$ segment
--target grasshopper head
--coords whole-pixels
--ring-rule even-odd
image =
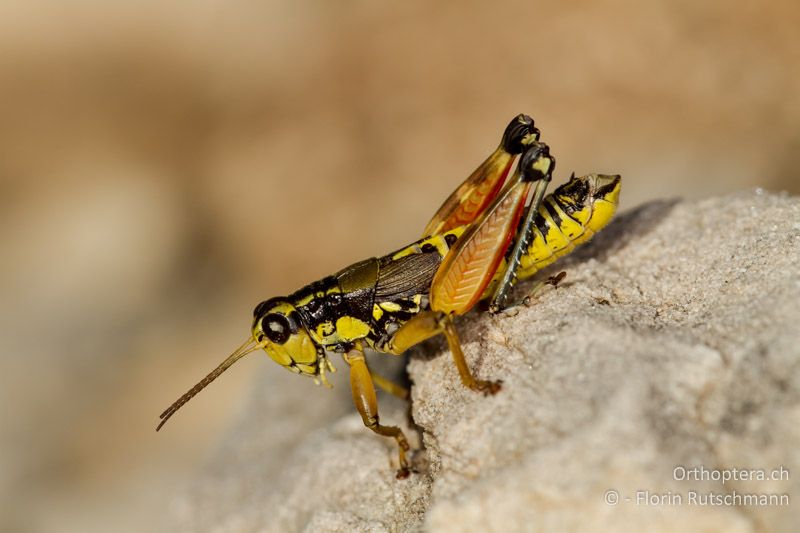
[[[319,372],[320,357],[316,343],[312,340],[308,332],[303,326],[296,308],[287,300],[280,298],[273,298],[259,304],[254,311],[254,319],[252,327],[252,334],[259,347],[264,349],[271,359],[293,372],[316,376]]]

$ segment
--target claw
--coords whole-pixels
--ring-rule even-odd
[[[502,388],[502,380],[491,381],[485,380],[480,380],[475,384],[477,385],[476,390],[482,392],[484,396],[488,396],[497,394]]]

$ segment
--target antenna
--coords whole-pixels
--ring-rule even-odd
[[[213,381],[239,359],[261,347],[252,337],[246,341],[233,353],[227,358],[216,368],[176,401],[160,415],[161,421],[155,431],[159,431],[162,427],[172,415],[193,397]]]

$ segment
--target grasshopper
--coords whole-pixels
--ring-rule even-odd
[[[365,348],[398,356],[413,346],[438,334],[444,334],[464,386],[490,396],[501,390],[502,381],[475,378],[463,354],[453,319],[468,312],[480,301],[489,300],[489,310],[496,313],[505,307],[509,292],[517,279],[526,279],[593,236],[610,221],[619,202],[620,176],[595,174],[574,177],[545,196],[556,163],[529,115],[518,115],[505,128],[500,144],[450,196],[429,222],[420,240],[382,257],[366,259],[287,295],[266,300],[256,305],[249,337],[235,352],[160,415],[159,429],[176,411],[242,357],[260,349],[281,366],[330,387],[325,373],[335,371],[328,354],[339,352],[349,366],[353,401],[366,427],[379,435],[395,438],[399,448],[397,478],[409,476],[408,442],[400,427],[381,424],[374,384],[400,397],[408,397],[408,390],[370,371],[364,353]],[[517,155],[520,159],[514,173],[509,172]]]

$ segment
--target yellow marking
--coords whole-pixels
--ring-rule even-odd
[[[444,257],[449,250],[449,246],[447,245],[443,235],[439,235],[434,238],[430,240],[430,244],[432,244],[436,249],[440,256]]]
[[[521,259],[520,269],[518,271],[518,279],[524,279],[530,277],[543,268],[569,252],[576,246],[589,240],[599,231],[608,224],[616,211],[621,187],[619,183],[602,198],[597,198],[589,202],[585,208],[571,214],[572,218],[578,221],[583,228],[582,233],[568,239],[570,243],[558,250],[544,244],[538,231],[534,228],[535,237],[527,252]],[[573,227],[574,223],[568,221],[563,214],[561,228],[563,232],[565,227]],[[557,209],[557,204],[549,197],[544,199]],[[554,232],[548,231],[548,244],[552,244],[551,238]],[[566,199],[565,203],[573,203],[571,198],[561,196]],[[551,222],[550,216],[546,216],[547,220]],[[545,252],[552,252],[548,257]],[[558,209],[561,216],[562,210]],[[566,230],[567,235],[570,230]]]
[[[284,302],[279,302],[274,306],[267,311],[267,313],[278,313],[288,315],[292,312],[295,311],[295,307],[291,304]]]
[[[421,245],[427,243],[430,237],[423,241],[418,244],[416,243],[412,245],[406,247],[398,251],[392,256],[392,260],[396,260],[409,255],[415,254],[421,252]]]
[[[544,200],[552,210],[554,210],[559,216],[561,220],[559,227],[564,235],[569,239],[573,241],[584,232],[584,227],[569,216],[563,211],[553,199],[552,197],[549,197]]]
[[[326,295],[333,294],[341,293],[340,287],[334,286],[324,291],[318,291],[310,294],[304,297],[300,300],[295,302],[296,307],[301,307],[306,305],[312,301],[316,299],[325,297]]]
[[[537,265],[549,260],[551,262],[554,260],[552,252],[550,248],[545,242],[540,231],[534,226],[532,230],[534,237],[525,255],[522,256],[520,260],[520,270],[522,271],[526,270],[532,266]]]
[[[355,317],[345,316],[336,320],[336,329],[339,339],[346,341],[350,341],[367,336],[370,331],[369,325]]]
[[[374,304],[373,307],[373,313],[372,311],[373,318],[377,321],[381,319],[384,313],[383,308],[382,310],[378,304]]]
[[[301,307],[306,305],[316,298],[318,298],[318,294],[313,293],[309,295],[296,302],[297,307]]]
[[[317,327],[316,332],[317,337],[321,340],[333,334],[335,330],[333,323],[329,321],[320,323]]]
[[[388,302],[383,302],[379,304],[382,309],[388,312],[397,312],[402,310],[402,307],[398,304],[394,302],[390,302],[386,301]]]
[[[449,247],[446,243],[445,236],[451,234],[456,236],[457,238],[461,236],[468,226],[464,225],[452,229],[443,234],[429,236],[418,242],[396,251],[391,255],[391,260],[397,260],[409,255],[421,253],[422,246],[430,244],[436,248],[440,255],[444,256],[449,251]]]
[[[615,187],[609,192],[600,200],[608,202],[613,204],[616,206],[619,202],[619,196],[621,188],[621,181],[617,181]]]
[[[571,214],[572,218],[573,218],[584,227],[590,218],[592,213],[591,206],[587,206],[580,210],[581,211],[576,211]],[[566,198],[562,196],[559,198],[563,199]],[[564,203],[574,203],[570,201]]]
[[[584,233],[578,237],[573,241],[576,246],[588,241],[595,235],[595,231],[586,226]]]
[[[546,157],[542,157],[537,159],[532,166],[532,168],[538,171],[543,175],[547,174],[551,167],[551,162],[550,158]]]
[[[465,226],[460,226],[452,229],[443,234],[444,236],[449,235],[454,235],[458,238],[463,234],[467,227],[467,225],[463,225]]]
[[[548,231],[546,237],[547,244],[554,253],[570,245],[569,241],[561,231],[554,221],[545,207],[542,204],[539,208],[539,215],[543,217],[547,223],[548,227]]]
[[[596,232],[602,228],[610,221],[616,210],[616,204],[605,200],[596,200],[594,207],[594,212],[587,226],[587,227]]]
[[[519,269],[517,273],[519,279],[526,279],[545,267],[553,263],[558,257],[554,255],[535,262],[531,261],[522,261]]]

